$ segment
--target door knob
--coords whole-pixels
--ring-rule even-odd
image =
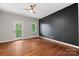
[[[13,32],[16,33],[16,31]]]

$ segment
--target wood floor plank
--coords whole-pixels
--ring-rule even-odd
[[[0,56],[79,56],[79,49],[74,48],[65,46],[63,46],[60,44],[59,44],[52,42],[49,41],[41,38],[32,38],[28,39],[18,40],[16,41],[4,43],[0,43]]]

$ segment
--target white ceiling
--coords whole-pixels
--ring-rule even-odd
[[[35,9],[36,13],[34,14],[33,14],[28,11],[23,9],[23,8],[27,7],[25,8],[29,8],[29,5],[32,4],[34,4],[32,3],[0,3],[0,9],[1,11],[5,11],[15,13],[24,15],[30,17],[38,19],[42,18],[46,16],[55,12],[68,6],[72,4],[73,3],[34,3],[35,4],[37,5]]]

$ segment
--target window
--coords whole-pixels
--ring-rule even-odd
[[[34,22],[32,22],[32,33],[35,33],[36,31],[36,23]]]
[[[16,37],[21,37],[22,33],[21,30],[22,32],[22,28],[21,24],[16,24]]]

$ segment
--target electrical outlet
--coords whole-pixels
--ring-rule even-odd
[[[50,38],[53,38],[53,36],[50,36]]]

